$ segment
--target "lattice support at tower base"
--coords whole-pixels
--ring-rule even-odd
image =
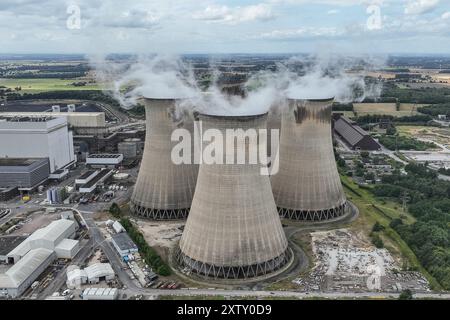
[[[132,203],[130,205],[130,209],[133,214],[141,217],[146,218],[153,220],[167,220],[186,219],[189,213],[190,208],[177,209],[156,209],[143,207]]]
[[[347,212],[348,208],[347,201],[341,205],[333,208],[320,210],[298,210],[282,208],[278,207],[278,211],[279,215],[283,218],[294,220],[305,221],[321,221],[333,219],[337,218],[343,215]]]
[[[285,252],[278,257],[275,258],[268,261],[256,264],[244,266],[221,266],[213,265],[194,260],[182,253],[179,247],[176,253],[176,259],[180,269],[194,273],[206,279],[228,279],[232,280],[245,279],[250,279],[255,277],[267,275],[283,268],[291,259],[293,254],[290,248],[287,248]]]

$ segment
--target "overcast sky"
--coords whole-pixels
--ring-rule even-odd
[[[140,53],[147,52],[170,53],[277,53],[312,52],[326,48],[332,51],[366,53],[450,53],[450,0],[239,0],[84,0],[0,0],[0,53]]]

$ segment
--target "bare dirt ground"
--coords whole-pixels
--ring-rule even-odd
[[[17,235],[30,234],[38,229],[46,226],[52,222],[52,221],[56,220],[60,217],[60,213],[46,213],[42,211],[38,211],[27,216],[23,222],[24,224],[18,229],[14,231],[11,235]]]
[[[143,234],[146,240],[150,246],[155,247],[159,247],[170,248],[180,239],[182,232],[181,228],[184,226],[185,222],[155,222],[145,221],[139,220],[137,223],[138,227]]]
[[[315,264],[310,273],[304,277],[296,279],[292,282],[299,286],[300,290],[309,291],[372,291],[376,290],[391,291],[400,291],[407,288],[422,291],[428,291],[428,283],[420,273],[401,271],[398,263],[386,249],[379,249],[375,247],[361,234],[345,229],[338,229],[330,231],[312,232],[312,248]]]

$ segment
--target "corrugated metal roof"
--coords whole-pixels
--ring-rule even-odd
[[[74,221],[65,219],[62,219],[51,222],[48,226],[37,230],[32,234],[18,246],[9,253],[8,256],[17,255],[22,257],[26,255],[26,253],[35,247],[33,244],[34,241],[41,240],[55,241],[69,229],[72,228],[75,223]]]
[[[367,134],[364,130],[355,125],[352,124],[350,120],[346,118],[341,116],[335,123],[334,126],[335,131],[346,140],[349,144],[353,146],[355,145],[364,138]]]
[[[76,246],[77,246],[79,242],[78,240],[68,239],[63,239],[56,247],[55,249],[70,250],[71,250]]]
[[[27,254],[18,262],[5,273],[9,277],[16,287],[19,287],[25,280],[29,278],[34,271],[40,266],[41,266],[43,262],[47,260],[50,256],[55,255],[53,251],[42,248],[32,250]]]
[[[118,289],[116,288],[86,288],[83,292],[83,296],[89,295],[94,296],[113,296],[117,293]]]
[[[14,282],[13,281],[8,275],[4,274],[0,274],[0,288],[14,288],[16,287]]]
[[[115,274],[110,264],[108,263],[96,263],[89,266],[84,269],[89,279],[101,277],[106,276],[114,276]]]

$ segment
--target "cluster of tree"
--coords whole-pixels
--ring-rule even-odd
[[[127,232],[132,240],[133,240],[138,247],[139,251],[145,262],[149,264],[156,273],[163,276],[169,276],[172,272],[170,268],[161,258],[158,254],[153,248],[149,246],[141,232],[133,225],[129,219],[124,217],[125,218],[120,219],[120,222]]]
[[[80,82],[75,82],[71,83],[72,85],[78,87],[82,86],[86,86],[87,83],[84,81],[78,81]]]
[[[450,118],[450,103],[443,103],[445,104],[441,104],[426,106],[418,108],[418,111],[425,114],[433,116],[444,115],[445,115]]]
[[[400,219],[391,220],[390,226],[398,233],[414,252],[424,267],[446,290],[450,290],[450,182],[437,179],[437,173],[429,169],[425,165],[415,164],[408,164],[404,169],[409,173],[405,177],[397,172],[390,176],[384,176],[382,180],[383,184],[373,188],[374,195],[395,198],[400,202],[406,199],[409,203],[408,210],[418,221],[408,226]]]
[[[383,248],[384,246],[384,244],[379,234],[379,232],[383,231],[384,229],[384,227],[377,221],[374,225],[371,232],[370,237],[373,245],[378,248]]]
[[[18,73],[5,75],[2,77],[6,78],[17,79],[37,79],[41,78],[50,79],[56,78],[54,79],[71,79],[81,77],[83,77],[87,74],[84,72],[80,72],[48,73],[40,73],[26,72],[22,72],[24,73]]]
[[[359,125],[374,123],[386,122],[399,123],[416,123],[425,124],[434,119],[429,115],[415,115],[409,116],[395,117],[391,115],[386,115],[382,114],[380,115],[369,115],[359,116],[354,119]]]
[[[120,208],[117,203],[112,203],[112,204],[109,209],[109,213],[114,217],[118,219],[121,218],[122,213]]]
[[[441,167],[438,171],[439,173],[445,175],[450,176],[450,169],[442,168]]]
[[[118,107],[119,103],[111,96],[106,94],[101,91],[95,90],[70,90],[66,91],[51,91],[43,92],[32,94],[26,93],[22,94],[12,93],[8,95],[8,101],[19,100],[27,100],[42,99],[46,100],[51,99],[69,99],[86,100],[90,100],[102,102],[106,103],[110,105]]]
[[[412,150],[423,151],[438,147],[434,143],[421,141],[414,138],[402,136],[383,135],[379,138],[379,142],[387,148],[391,150]]]
[[[74,65],[70,64],[65,65],[61,64],[49,64],[45,65],[41,64],[31,64],[33,65],[27,64],[15,65],[10,68],[4,68],[4,70],[9,72],[16,71],[37,70],[41,72],[85,72],[90,70],[89,64],[80,64],[82,63]]]
[[[351,103],[339,103],[335,102],[337,103],[333,103],[332,108],[333,111],[353,111],[353,104]]]
[[[381,97],[394,97],[398,98],[398,101],[402,103],[410,103],[433,104],[438,104],[445,103],[449,102],[450,88],[413,88],[403,89],[399,88],[394,84],[389,83],[385,83],[383,89]]]

